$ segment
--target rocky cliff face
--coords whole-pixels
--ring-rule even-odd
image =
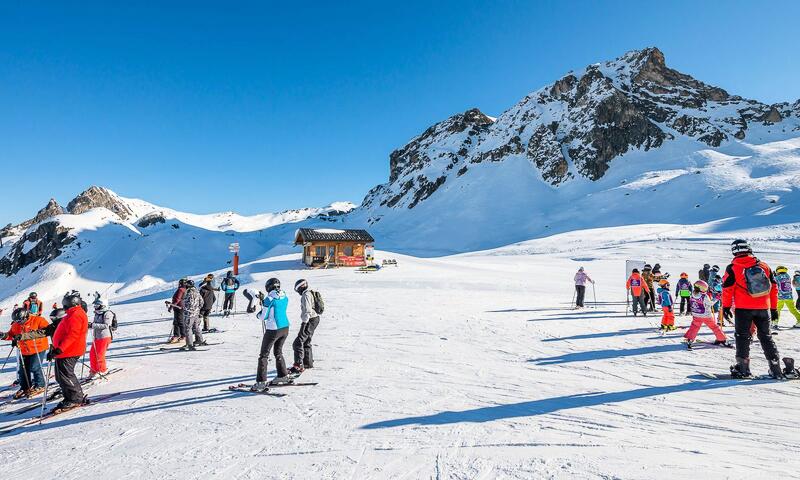
[[[10,252],[0,260],[0,273],[7,275],[13,275],[26,266],[36,263],[43,265],[57,257],[61,254],[64,247],[74,241],[75,237],[70,235],[70,230],[62,226],[56,221],[50,221],[39,224],[37,228],[27,232],[16,242]]]
[[[590,65],[580,72],[568,74],[554,83],[527,96],[494,121],[477,109],[458,114],[433,126],[390,155],[390,182],[370,190],[364,201],[364,207],[413,208],[428,198],[443,185],[463,175],[474,165],[490,162],[502,162],[512,157],[524,157],[536,168],[542,180],[555,188],[575,178],[597,180],[603,177],[614,160],[633,150],[646,151],[659,148],[678,137],[687,137],[707,147],[717,147],[726,142],[746,139],[750,126],[779,124],[788,118],[800,116],[800,102],[769,105],[732,95],[721,88],[709,85],[668,67],[661,51],[655,48],[629,52],[614,61]],[[796,130],[796,122],[787,127]]]
[[[121,198],[111,191],[101,187],[93,186],[86,190],[68,203],[67,210],[72,214],[80,214],[85,212],[94,208],[104,207],[118,215],[123,220],[129,220],[134,216],[133,211],[123,202]]]

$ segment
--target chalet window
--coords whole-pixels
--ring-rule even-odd
[[[345,246],[344,248],[343,246],[344,255],[347,256],[353,256],[353,247],[351,246]]]
[[[326,247],[322,246],[319,246],[315,247],[315,256],[320,257],[324,257],[326,254]]]

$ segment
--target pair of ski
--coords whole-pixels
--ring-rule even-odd
[[[253,385],[241,383],[236,385],[232,385],[228,387],[228,391],[234,391],[273,396],[285,396],[285,394],[271,392],[270,389],[275,388],[309,386],[314,386],[318,384],[318,382],[295,382],[293,378],[290,382],[286,383],[273,384],[273,383],[268,384],[268,388],[263,391],[252,391],[251,389]]]
[[[55,408],[52,409],[41,416],[37,416],[22,420],[19,421],[7,426],[0,428],[0,436],[8,434],[26,426],[47,421],[55,417],[66,414],[100,403],[117,396],[121,394],[119,392],[98,396],[94,398],[88,399],[87,403],[82,404],[67,410],[62,410]]]
[[[112,374],[116,373],[122,370],[122,368],[115,368],[110,370],[102,376],[98,375],[90,379],[88,377],[80,380],[80,384],[82,388],[89,388],[98,380],[106,378]],[[8,413],[10,415],[19,415],[41,407],[41,403],[37,402]],[[57,387],[49,393],[45,403],[48,403],[55,400],[59,400],[64,397],[60,389]]]
[[[750,381],[758,380],[759,381],[767,380],[778,381],[789,381],[800,380],[800,371],[795,366],[794,359],[790,357],[784,357],[783,362],[786,367],[784,370],[785,377],[777,379],[768,374],[762,375],[753,375],[748,377],[738,378],[734,378],[730,373],[726,374],[719,374],[704,372],[697,372],[702,376],[709,379],[718,380],[727,380]]]
[[[158,349],[161,351],[179,351],[183,352],[198,351],[207,351],[210,349],[199,347],[195,347],[193,350],[186,348],[185,344],[181,345],[182,344],[171,344],[175,346],[161,347]],[[225,342],[211,342],[213,343],[208,343],[204,346],[211,346],[220,345]]]
[[[706,341],[700,341],[696,340],[691,343],[686,342],[687,350],[693,350],[695,345],[707,345],[712,347],[729,348],[735,348],[735,345],[729,343],[719,344],[714,342]]]

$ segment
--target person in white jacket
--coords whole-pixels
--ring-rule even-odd
[[[93,334],[93,340],[90,351],[90,370],[89,379],[99,374],[103,375],[107,372],[106,359],[105,360],[106,352],[113,338],[113,326],[115,323],[116,315],[98,295],[93,303],[94,307],[94,320],[88,324]]]
[[[304,279],[299,279],[294,286],[295,290],[301,297],[301,325],[296,338],[293,343],[294,359],[294,363],[289,372],[293,374],[299,374],[308,368],[313,368],[312,337],[320,321],[320,316],[315,309],[315,301],[314,294],[308,287],[308,282]]]
[[[693,319],[691,325],[685,334],[684,337],[687,348],[691,350],[700,329],[703,324],[709,327],[715,335],[716,339],[714,344],[729,347],[733,347],[728,342],[725,334],[721,329],[715,320],[714,307],[715,301],[710,294],[708,284],[704,281],[700,280],[694,283],[692,296],[690,298],[690,307]]]
[[[587,282],[594,284],[594,281],[585,273],[584,269],[585,268],[581,266],[578,271],[575,275],[574,279],[576,292],[576,308],[584,308],[584,302],[586,287]]]

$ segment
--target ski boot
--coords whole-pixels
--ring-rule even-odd
[[[785,366],[783,372],[786,377],[796,378],[800,377],[800,372],[795,367],[794,359],[790,357],[784,357],[783,360]]]
[[[785,380],[786,376],[781,368],[779,360],[777,358],[769,360],[769,376],[776,380]]]
[[[749,365],[749,358],[741,358],[737,357],[736,360],[738,362],[730,367],[731,377],[736,379],[740,379],[751,378],[752,376]]]
[[[27,396],[27,390],[21,389],[14,394],[12,398],[15,400],[20,399]]]
[[[175,336],[171,337],[170,337],[166,343],[169,344],[173,344],[178,342],[178,337],[173,337]]]
[[[687,350],[693,350],[693,346],[694,342],[693,340],[685,339],[685,343],[687,348]]]
[[[295,375],[298,376],[303,373],[304,369],[305,368],[301,365],[295,364],[289,369],[289,374]]]
[[[291,378],[287,375],[288,376],[278,377],[275,378],[268,384],[273,385],[285,385],[293,383],[293,379]]]
[[[55,414],[65,412],[81,406],[83,403],[72,402],[63,400],[57,404],[51,412]],[[84,400],[85,402],[85,397]]]
[[[194,342],[193,346],[196,347],[202,346],[206,346],[208,345],[207,341],[203,340],[205,341],[199,342]]]
[[[195,346],[193,345],[189,345],[191,346],[184,346],[179,348],[180,351],[195,351],[197,350]]]
[[[268,387],[267,382],[261,381],[262,382],[257,382],[253,385],[250,387],[250,391],[260,393],[269,391]]]
[[[779,329],[778,323],[776,322],[775,322],[771,324],[771,331],[773,332],[777,332]]]
[[[667,325],[667,331],[673,331],[677,330],[677,327],[674,325]]]
[[[714,345],[721,346],[728,348],[734,348],[734,345],[729,342],[726,340],[715,340]]]
[[[800,322],[799,322],[795,324],[792,328],[800,328]]]
[[[31,398],[37,396],[45,391],[44,387],[34,387],[30,389],[29,389],[27,393],[27,397]]]

